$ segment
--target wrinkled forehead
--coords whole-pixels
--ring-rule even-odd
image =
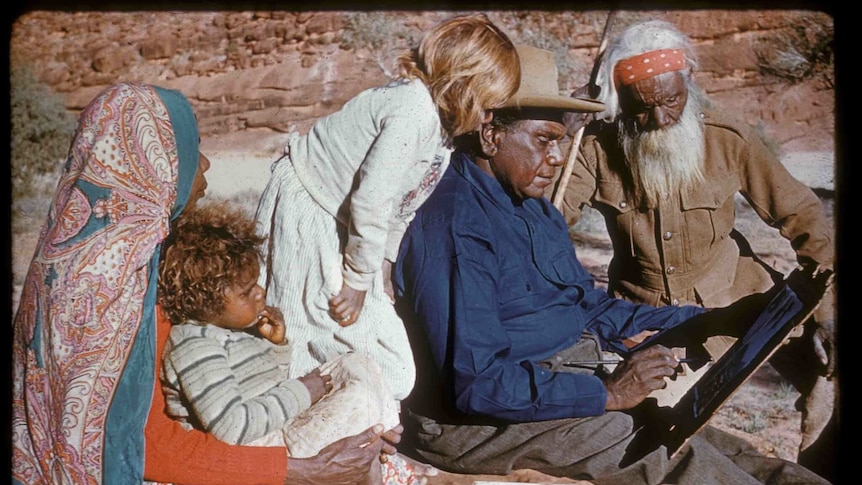
[[[521,119],[499,127],[498,130],[513,135],[523,134],[529,137],[537,136],[541,136],[551,140],[560,140],[567,135],[566,125],[560,121],[544,119],[540,117]],[[527,139],[517,136],[505,138],[508,140],[517,139]],[[505,142],[510,144],[510,141]]]
[[[642,79],[638,81],[624,86],[620,86],[618,90],[623,104],[627,102],[636,102],[650,104],[655,104],[660,103],[668,98],[686,94],[688,88],[683,73],[677,71],[673,71]]]

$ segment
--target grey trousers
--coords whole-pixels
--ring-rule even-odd
[[[665,447],[660,447],[633,462],[630,458],[634,445],[649,436],[638,435],[646,428],[637,427],[631,414],[620,412],[608,412],[601,416],[520,423],[480,424],[444,424],[406,409],[403,418],[407,448],[401,450],[441,469],[457,473],[478,474],[507,474],[516,469],[532,469],[551,475],[591,481],[596,484],[656,484],[673,483],[702,485],[711,484],[822,484],[830,483],[801,466],[785,460],[763,456],[752,446],[743,440],[711,427],[706,427],[690,439],[672,459],[668,459]],[[563,361],[578,357],[596,358],[589,355],[589,343],[582,343],[579,348],[568,349],[546,363],[553,368]]]

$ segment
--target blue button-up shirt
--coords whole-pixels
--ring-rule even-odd
[[[603,381],[593,375],[549,371],[537,363],[576,343],[585,329],[599,336],[604,349],[626,352],[621,340],[647,329],[667,329],[703,311],[696,307],[652,307],[610,298],[605,291],[594,287],[594,280],[578,261],[562,215],[546,198],[513,202],[496,179],[483,172],[468,156],[457,152],[435,191],[419,210],[404,237],[394,272],[396,290],[424,331],[435,364],[457,411],[520,422],[604,414],[607,394]]]

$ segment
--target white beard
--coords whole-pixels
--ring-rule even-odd
[[[656,208],[660,200],[669,196],[679,190],[683,191],[696,184],[704,181],[703,168],[705,153],[705,145],[703,124],[699,116],[700,104],[690,96],[679,121],[670,127],[640,133],[633,122],[625,123],[622,118],[618,122],[618,138],[626,159],[626,164],[631,172],[635,202],[639,205],[645,202],[648,208]]]

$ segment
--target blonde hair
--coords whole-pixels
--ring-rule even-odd
[[[426,84],[437,107],[443,127],[452,138],[478,129],[483,120],[484,111],[499,107],[517,91],[520,83],[520,62],[514,45],[507,35],[490,21],[484,13],[450,18],[436,25],[423,38],[417,47],[401,56],[398,61],[402,76],[408,79],[419,78]]]
[[[159,264],[158,297],[160,303],[173,324],[180,324],[190,319],[205,321],[211,320],[223,312],[227,301],[225,294],[226,289],[243,281],[249,274],[250,269],[259,267],[262,255],[260,250],[265,239],[255,233],[255,220],[247,216],[243,210],[226,200],[183,212],[174,224],[168,245]]]

